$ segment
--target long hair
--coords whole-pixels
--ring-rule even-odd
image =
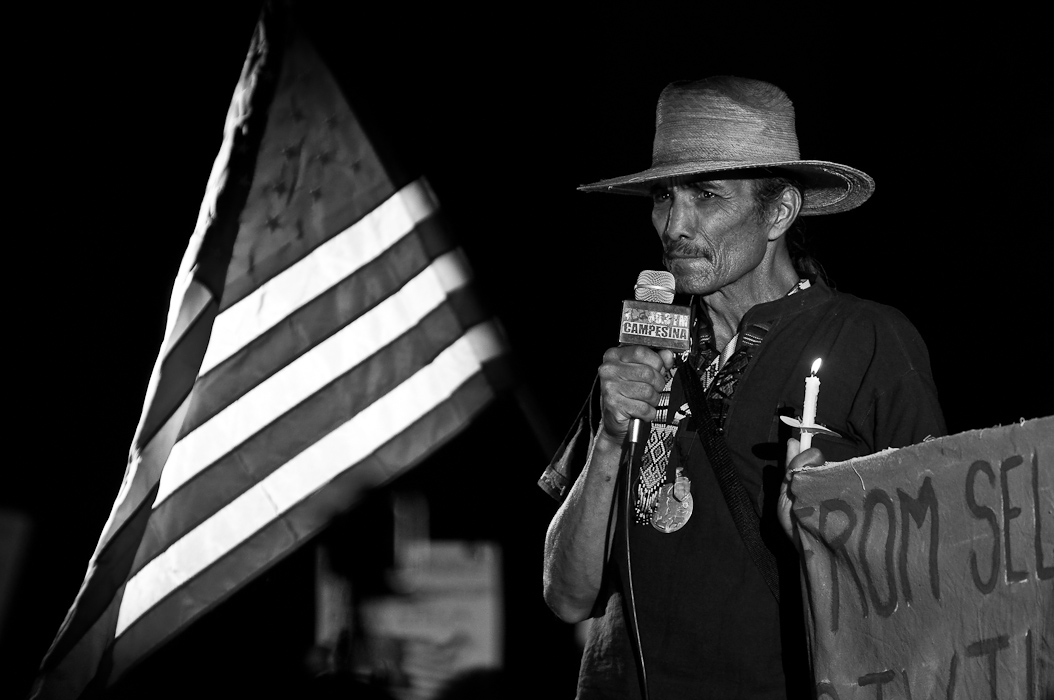
[[[804,188],[796,179],[786,173],[763,169],[769,176],[754,178],[753,190],[755,213],[759,220],[765,220],[769,213],[787,187],[796,189],[800,196],[804,197]],[[820,279],[830,286],[830,282],[823,267],[809,252],[806,243],[804,225],[798,216],[784,236],[793,265],[799,276],[811,279]]]

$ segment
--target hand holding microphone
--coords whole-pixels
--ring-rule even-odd
[[[638,277],[633,301],[624,301],[620,325],[619,346],[606,351],[599,373],[601,384],[601,398],[605,429],[613,438],[625,434],[630,443],[635,445],[643,439],[643,421],[650,421],[654,416],[656,406],[672,365],[674,353],[688,350],[690,346],[690,311],[688,307],[671,305],[674,295],[674,277],[666,271],[644,271]]]

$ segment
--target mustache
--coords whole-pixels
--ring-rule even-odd
[[[712,252],[708,247],[695,245],[690,242],[677,242],[664,247],[664,258],[667,259],[681,257],[701,257],[707,260],[712,260]]]

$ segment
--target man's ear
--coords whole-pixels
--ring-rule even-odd
[[[802,201],[801,193],[794,187],[786,187],[775,203],[768,239],[774,242],[788,231],[800,212]]]

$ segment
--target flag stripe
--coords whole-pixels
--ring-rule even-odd
[[[50,669],[47,683],[42,683],[35,689],[34,700],[59,700],[79,697],[97,673],[100,663],[113,641],[112,634],[119,611],[121,589],[119,587],[117,594],[100,613],[92,625],[80,637],[73,637],[61,655],[51,655],[56,661]]]
[[[469,273],[456,251],[442,256],[392,296],[256,387],[177,443],[172,450],[162,475],[156,503],[161,502],[188,480],[300,402],[375,353],[408,330],[444,300],[449,292],[468,283]]]
[[[411,234],[402,237],[380,256],[295,312],[198,380],[190,410],[184,425],[183,434],[191,432],[292,360],[316,345],[396,291],[435,259],[452,248],[451,241],[441,230],[438,215],[423,220]]]
[[[208,344],[211,330],[218,308],[216,302],[209,302],[196,317],[189,328],[168,349],[155,372],[157,378],[149,404],[149,408],[142,420],[133,449],[138,448],[140,462],[134,463],[137,457],[134,452],[129,458],[134,471],[125,476],[126,481],[131,478],[128,496],[119,495],[117,501],[120,505],[114,510],[138,508],[138,499],[155,484],[168,454],[168,450],[178,437],[189,404],[188,399],[192,390],[195,363]],[[119,511],[114,524],[120,525]]]
[[[451,397],[394,437],[365,460],[340,474],[323,489],[312,494],[248,538],[235,549],[223,555],[131,624],[117,640],[114,649],[114,676],[118,677],[188,624],[275,564],[323,527],[334,516],[345,511],[372,488],[382,484],[420,462],[467,426],[468,422],[493,399],[495,387],[485,378],[486,372],[472,376]]]
[[[117,636],[147,610],[259,529],[346,469],[364,458],[444,400],[473,375],[481,371],[481,363],[502,354],[503,346],[500,335],[493,324],[487,323],[475,327],[439,355],[435,361],[263,479],[152,560],[130,579],[124,594],[116,632]]]
[[[299,308],[377,257],[435,211],[435,203],[419,179],[406,186],[354,224],[316,248],[310,253],[263,284],[237,303],[223,311],[215,322],[212,335],[199,372],[205,374]]]
[[[43,667],[54,673],[54,682],[59,682],[70,672],[75,676],[70,681],[76,684],[84,667],[90,667],[93,673],[104,648],[112,641],[112,630],[116,621],[117,599],[133,563],[138,539],[135,534],[145,529],[150,515],[148,504],[144,504],[126,523],[119,534],[97,559],[93,560],[89,573],[65,622],[44,660]],[[106,615],[108,608],[113,614]]]
[[[81,588],[43,662],[47,669],[53,661],[61,658],[95,622],[124,582],[134,563],[136,551],[146,529],[157,488],[157,481],[177,435],[189,402],[184,394],[183,401],[169,409],[165,422],[153,427],[154,435],[138,454],[132,454],[119,492],[91,559]],[[207,340],[218,305],[210,303],[204,306],[155,370],[156,383],[152,407],[156,405],[163,387],[174,384],[163,380],[173,368],[190,362],[184,355],[203,350],[202,336]],[[144,418],[140,430],[141,436],[145,434],[150,419]]]
[[[179,298],[181,303],[170,308],[162,354],[165,354],[167,348],[175,347],[189,330],[195,326],[198,320],[207,310],[209,306],[215,304],[215,297],[208,287],[190,275],[177,278],[176,285],[183,284],[183,290],[180,294],[178,289],[173,289],[173,298]]]
[[[144,534],[143,542],[130,573],[134,574],[147,562],[232,500],[312,443],[347,420],[434,360],[438,353],[460,337],[464,329],[486,319],[484,310],[473,304],[474,296],[467,292],[456,295],[433,311],[416,326],[379,352],[298,405],[198,474],[156,507],[153,526]]]

